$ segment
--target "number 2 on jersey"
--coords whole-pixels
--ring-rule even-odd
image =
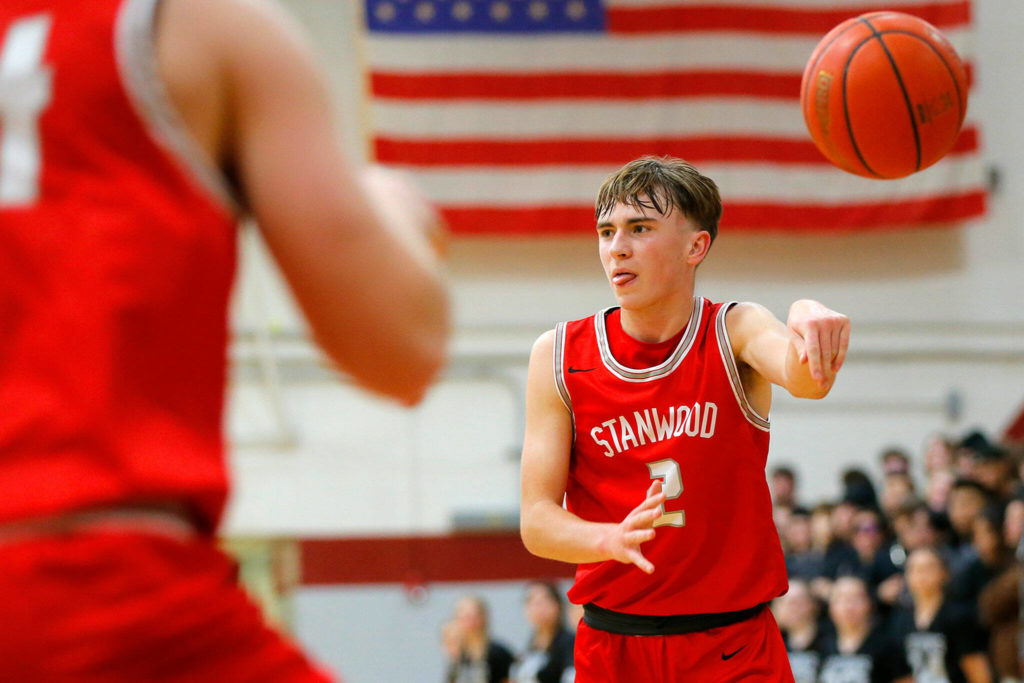
[[[667,500],[677,499],[683,491],[680,469],[677,462],[671,459],[658,460],[647,464],[651,479],[662,479],[664,492]],[[685,511],[665,512],[664,505],[660,506],[662,514],[654,521],[653,526],[670,526],[681,527],[685,526]]]
[[[9,26],[0,49],[0,206],[30,204],[37,199],[41,164],[38,118],[52,99],[52,71],[41,64],[52,19],[47,15],[41,14],[16,21]]]

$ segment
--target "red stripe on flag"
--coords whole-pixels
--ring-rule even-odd
[[[407,139],[379,136],[374,141],[376,162],[415,167],[514,167],[576,165],[620,165],[643,155],[665,155],[683,158],[693,163],[718,162],[829,163],[809,139],[790,139],[736,136],[728,137],[703,137],[615,139],[541,139],[519,140],[455,139],[440,140]],[[964,129],[950,153],[955,154],[969,153],[978,150],[978,137],[976,128]]]
[[[982,215],[985,210],[986,192],[979,190],[966,193],[884,203],[869,203],[839,206],[758,204],[735,204],[725,203],[722,224],[724,229],[745,230],[774,230],[796,232],[809,231],[847,231],[851,230],[949,224]]]
[[[849,205],[799,205],[760,203],[724,203],[723,229],[740,231],[753,230],[770,230],[792,232],[822,232],[948,224],[982,215],[985,209],[986,192],[979,190],[961,194],[883,203],[869,203]],[[592,206],[539,206],[512,208],[478,207],[441,207],[452,232],[465,235],[479,234],[504,235],[582,234],[593,230],[595,222]]]
[[[737,4],[732,6],[712,5],[692,5],[656,7],[626,7],[608,8],[607,13],[609,30],[614,33],[664,33],[707,30],[792,34],[824,34],[846,19],[874,10],[898,11],[917,16],[940,28],[948,28],[970,24],[970,0],[957,0],[952,2],[938,2],[926,5],[880,5],[875,8],[836,8],[827,10],[761,6]]]
[[[652,72],[568,72],[520,74],[510,73],[443,72],[439,73],[374,71],[370,75],[371,92],[376,99],[453,101],[464,100],[487,101],[588,100],[639,100],[693,97],[741,97],[792,100],[799,100],[802,73],[767,73],[745,70],[689,70]],[[969,87],[973,81],[973,66],[965,63]]]
[[[508,101],[566,99],[606,99],[610,97],[619,100],[714,96],[737,96],[767,98],[798,99],[802,74],[777,74],[735,70],[705,70],[701,71],[619,72],[566,72],[521,74],[460,72],[448,73],[413,73],[375,71],[369,76],[374,97],[409,100],[497,100]]]

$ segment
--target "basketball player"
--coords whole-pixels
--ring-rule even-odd
[[[213,541],[228,491],[222,432],[229,294],[235,267],[237,220],[252,214],[325,352],[363,386],[405,404],[417,403],[442,364],[448,327],[448,302],[427,234],[436,216],[411,188],[387,174],[358,174],[341,152],[325,82],[296,26],[268,0],[5,0],[0,5],[0,574],[0,679],[14,681],[319,681],[325,678],[298,650],[267,628],[235,582],[235,569]]]
[[[527,421],[522,466],[522,537],[527,548],[536,555],[579,564],[569,599],[585,606],[575,648],[577,681],[792,681],[785,647],[766,603],[786,591],[786,573],[765,476],[772,383],[799,397],[822,398],[828,393],[847,353],[849,319],[814,301],[795,301],[785,325],[759,304],[716,304],[694,294],[695,275],[716,234],[722,207],[716,185],[682,160],[645,158],[629,163],[607,180],[598,193],[596,216],[600,259],[619,305],[582,320],[560,324],[537,340],[531,355],[527,394]]]

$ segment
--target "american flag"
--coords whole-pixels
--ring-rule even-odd
[[[957,223],[984,213],[985,193],[978,130],[970,112],[955,149],[937,165],[899,181],[858,178],[832,167],[816,149],[805,128],[799,104],[801,73],[815,45],[828,30],[849,17],[879,9],[908,12],[933,23],[950,39],[971,71],[971,0],[901,0],[896,6],[865,0],[703,0],[365,0],[373,152],[378,162],[408,170],[440,205],[456,233],[545,234],[593,230],[593,199],[604,177],[631,159],[647,154],[682,156],[718,182],[725,202],[723,229],[818,231]]]

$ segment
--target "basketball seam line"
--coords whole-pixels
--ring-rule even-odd
[[[921,147],[920,135],[914,114],[913,105],[911,101],[897,64],[883,38],[881,33],[866,19],[860,19],[867,25],[879,42],[892,68],[898,84],[903,95],[913,130],[916,149],[916,157],[915,172],[921,169],[922,150]]]
[[[894,33],[911,36],[918,39],[934,52],[936,57],[940,60],[947,70],[954,88],[957,94],[957,105],[959,113],[960,128],[962,126],[966,111],[963,106],[963,102],[958,80],[952,67],[946,59],[942,52],[935,47],[927,38],[912,31],[888,29],[881,32],[884,34]]]

